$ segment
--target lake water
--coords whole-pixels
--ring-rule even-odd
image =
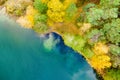
[[[70,48],[64,45],[64,43],[62,39],[58,34],[54,33],[49,33],[45,35],[41,35],[41,36],[35,33],[34,31],[22,28],[20,26],[10,19],[2,15],[0,15],[0,80],[97,80],[96,77],[96,75],[93,70],[84,58],[76,52],[74,51]]]

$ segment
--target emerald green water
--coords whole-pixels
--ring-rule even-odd
[[[51,33],[44,35],[40,36],[35,33],[34,31],[22,28],[17,24],[11,20],[6,17],[2,15],[0,17],[0,80],[98,80],[96,79],[96,75],[93,71],[93,70],[83,57],[76,52],[74,51],[70,48],[64,45],[62,38],[57,34],[55,33]]]

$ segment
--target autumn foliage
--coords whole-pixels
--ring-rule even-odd
[[[6,7],[7,13],[10,15],[15,15],[17,19],[17,22],[21,24],[23,27],[32,29],[39,33],[44,33],[50,31],[54,31],[62,35],[62,36],[64,40],[65,44],[69,46],[78,52],[82,54],[93,68],[104,77],[105,80],[111,80],[109,76],[107,75],[111,75],[113,73],[115,74],[115,70],[113,70],[113,68],[118,69],[120,69],[120,59],[119,61],[120,55],[120,14],[119,16],[120,10],[120,0],[112,0],[114,1],[108,0],[32,0],[19,0],[16,2],[20,4],[15,4],[15,0],[8,0],[5,5]],[[45,46],[52,48],[50,47],[54,45],[51,44],[51,46],[47,46],[48,40]],[[114,76],[113,80],[117,79],[115,75],[114,74],[115,78]],[[107,70],[111,70],[108,73]]]

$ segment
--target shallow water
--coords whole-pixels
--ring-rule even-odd
[[[96,75],[93,71],[93,70],[83,57],[76,52],[74,51],[70,48],[64,45],[64,43],[62,39],[59,35],[55,33],[51,33],[41,36],[37,35],[34,31],[22,28],[17,24],[11,20],[6,17],[1,15],[0,18],[0,80],[98,80],[96,79]]]

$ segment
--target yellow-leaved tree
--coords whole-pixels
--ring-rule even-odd
[[[27,28],[32,28],[34,25],[34,17],[37,12],[33,7],[33,5],[32,7],[31,5],[27,7],[25,16],[21,16],[17,21],[19,23],[24,27]]]
[[[49,18],[48,21],[49,26],[50,25],[54,23],[55,22],[63,22],[63,19],[65,14],[64,9],[64,7],[61,1],[60,3],[60,0],[50,0],[47,5],[48,7],[48,9],[47,14]]]
[[[109,50],[109,47],[107,45],[106,46],[104,42],[99,42],[95,44],[93,48],[93,52],[97,55],[98,55],[101,54],[99,55],[103,54],[107,54]]]
[[[100,55],[94,55],[89,61],[92,67],[98,71],[100,73],[102,73],[102,70],[106,69],[104,68],[109,68],[111,65],[110,61],[110,57],[108,55],[102,54]]]
[[[94,56],[93,55],[91,59],[89,59],[89,62],[93,68],[95,68],[99,73],[103,73],[102,72],[105,68],[109,68],[111,65],[110,58],[107,54],[108,52],[108,48],[107,44],[106,46],[104,42],[99,42],[95,44],[93,48]]]

